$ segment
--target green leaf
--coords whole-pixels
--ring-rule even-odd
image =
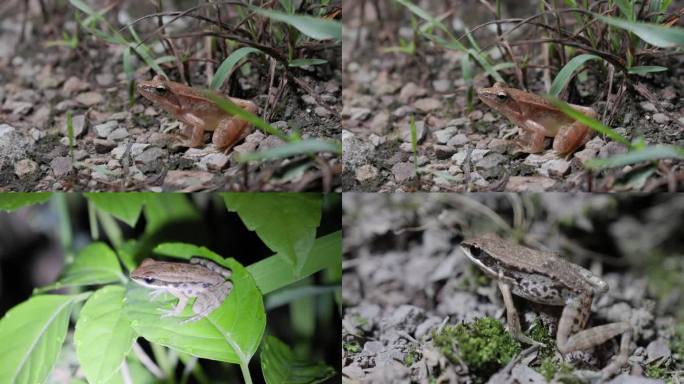
[[[256,7],[250,7],[256,13],[274,20],[286,23],[297,29],[302,33],[316,40],[334,39],[341,40],[342,32],[342,24],[334,20],[330,20],[308,16],[296,15],[291,15],[286,13],[263,9]]]
[[[627,139],[611,128],[606,126],[599,121],[583,114],[561,100],[553,96],[548,96],[548,100],[555,106],[561,110],[562,112],[585,125],[593,129],[599,133],[607,136],[613,140],[620,143],[631,147],[631,143]]]
[[[557,97],[565,87],[572,77],[574,72],[583,65],[588,60],[602,59],[598,56],[589,54],[582,54],[575,57],[568,62],[559,72],[553,82],[550,89],[549,94]]]
[[[73,304],[81,295],[72,296],[62,295],[41,295],[31,297],[26,301],[9,310],[0,321],[0,357],[0,383],[27,384],[43,383],[55,364],[66,335],[71,311]]]
[[[213,89],[219,89],[232,71],[235,65],[246,56],[251,53],[262,53],[259,49],[250,47],[243,47],[231,53],[221,64],[217,70],[211,82],[210,87]]]
[[[132,227],[134,227],[140,215],[140,213],[150,194],[142,192],[118,192],[114,193],[108,192],[99,192],[97,193],[84,193],[85,197],[89,199],[97,208],[112,214],[115,217],[121,220]]]
[[[174,307],[178,300],[169,293],[152,300],[148,296],[149,290],[135,284],[130,284],[126,297],[125,311],[136,331],[148,340],[197,357],[233,363],[246,363],[257,350],[265,328],[266,321],[262,296],[257,287],[253,278],[243,266],[233,259],[225,259],[206,248],[182,243],[165,243],[155,247],[154,252],[159,254],[188,260],[193,256],[199,256],[213,261],[232,270],[233,289],[221,306],[199,321],[183,324],[179,323],[193,315],[191,302],[179,317],[161,317],[160,309],[168,310]]]
[[[259,193],[226,193],[222,195],[229,211],[237,212],[248,229],[255,231],[264,243],[273,251],[281,254],[294,270],[297,275],[306,261],[315,239],[316,229],[320,223],[321,213],[321,196],[313,193],[271,193],[267,194]]]
[[[81,249],[76,256],[73,263],[68,266],[63,276],[55,286],[57,287],[70,286],[77,286],[103,284],[121,281],[125,279],[115,253],[106,243],[95,242]],[[43,290],[47,289],[44,286]]]
[[[306,262],[298,276],[292,275],[290,266],[283,256],[277,254],[250,265],[246,268],[254,278],[258,287],[263,294],[267,294],[276,290],[294,283],[325,268],[341,271],[342,237],[342,232],[338,231],[316,239],[313,247]]]
[[[650,146],[638,151],[633,151],[604,159],[592,159],[588,160],[583,164],[587,167],[593,169],[601,169],[617,167],[633,164],[644,161],[652,161],[661,159],[672,158],[684,160],[684,148],[667,145],[658,145],[654,146]]]
[[[327,60],[315,58],[310,58],[312,59],[299,59],[291,60],[288,64],[289,67],[302,67],[312,65],[319,65],[324,64],[328,62]]]
[[[669,69],[668,68],[660,66],[636,66],[628,69],[628,73],[631,74],[644,75],[649,73],[666,71]]]
[[[291,157],[291,156],[315,154],[325,152],[330,152],[340,154],[342,150],[340,142],[334,142],[323,139],[309,139],[287,143],[277,147],[264,150],[257,152],[242,154],[237,158],[239,162],[270,160]]]
[[[147,224],[144,232],[148,234],[156,232],[160,228],[170,223],[180,221],[196,219],[200,217],[199,213],[190,201],[188,200],[190,196],[182,193],[155,193],[148,199],[144,208],[145,216],[147,220]]]
[[[5,211],[13,211],[24,206],[43,203],[49,200],[52,194],[51,192],[35,192],[31,193],[15,192],[4,192],[0,194],[0,210]]]
[[[638,36],[644,41],[654,46],[664,48],[672,47],[676,45],[684,46],[684,29],[675,27],[667,27],[656,24],[633,22],[626,21],[618,18],[609,17],[593,14],[599,19],[608,24],[631,32]]]
[[[123,312],[125,288],[118,286],[110,285],[98,290],[88,299],[80,313],[75,330],[74,338],[79,362],[87,378],[90,383],[103,383],[109,380],[117,373],[131,349],[137,335],[130,325],[130,321],[124,316]]]
[[[291,348],[275,337],[271,336],[266,336],[261,355],[261,366],[264,377],[267,384],[278,384],[282,383],[295,384],[309,384],[320,383],[332,377],[336,374],[335,370],[331,367],[323,363],[315,363],[296,358]]]

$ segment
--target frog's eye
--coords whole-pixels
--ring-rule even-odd
[[[498,92],[496,95],[497,99],[500,101],[505,101],[507,99],[508,95],[504,92]]]
[[[167,94],[168,90],[166,87],[162,86],[158,86],[154,88],[154,92],[160,96],[163,96]]]
[[[145,277],[143,280],[148,284],[152,284],[155,280],[154,278],[149,277]]]

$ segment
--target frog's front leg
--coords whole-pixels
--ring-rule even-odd
[[[519,139],[519,144],[524,152],[531,153],[537,153],[542,152],[544,148],[545,128],[539,124],[532,120],[526,120],[522,126],[520,126],[522,133]]]
[[[201,119],[191,113],[185,113],[180,120],[186,124],[192,127],[192,133],[190,143],[190,147],[196,148],[202,146],[204,140],[205,124],[204,120]]]
[[[542,344],[535,341],[522,332],[518,313],[513,301],[511,290],[511,286],[507,283],[498,280],[498,285],[503,297],[506,308],[507,316],[507,324],[510,332],[515,339],[525,343],[537,346],[541,346]]]
[[[612,323],[594,327],[586,330],[583,330],[591,310],[592,295],[586,294],[569,300],[563,310],[559,323],[556,342],[558,348],[561,353],[567,353],[587,349],[603,343],[608,340],[618,335],[622,334],[619,354],[614,362],[610,364],[602,370],[602,376],[607,377],[612,375],[626,364],[628,357],[628,350],[632,332],[630,324],[623,322]]]
[[[172,290],[168,290],[168,292],[175,296],[179,300],[175,307],[171,310],[166,310],[160,309],[163,313],[162,317],[168,317],[172,316],[175,317],[180,315],[186,306],[188,301],[188,297],[180,291]]]

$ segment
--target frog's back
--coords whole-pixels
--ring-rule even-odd
[[[501,271],[515,271],[530,275],[538,275],[551,278],[573,291],[579,292],[585,289],[585,280],[587,276],[591,276],[591,272],[560,257],[555,253],[537,250],[520,245],[512,241],[503,239],[493,234],[487,234],[467,239],[464,243],[477,246],[489,253],[495,255]]]

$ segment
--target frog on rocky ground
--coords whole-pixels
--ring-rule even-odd
[[[249,134],[249,123],[229,114],[215,104],[198,90],[180,83],[167,80],[159,76],[155,76],[151,81],[139,81],[136,88],[140,94],[169,113],[174,117],[187,125],[186,135],[190,137],[190,147],[200,147],[204,142],[204,131],[213,131],[212,142],[217,148],[222,149],[227,153],[232,147]],[[228,99],[241,108],[253,114],[257,112],[258,108],[253,102],[237,98],[229,97]]]
[[[478,97],[486,104],[505,116],[521,129],[521,136],[518,143],[521,147],[523,152],[532,153],[538,153],[543,151],[545,137],[554,137],[553,149],[560,157],[567,157],[589,141],[593,134],[593,130],[580,122],[565,114],[544,98],[535,94],[508,87],[501,83],[497,83],[493,86],[488,88],[482,88],[477,91]],[[591,118],[596,118],[596,112],[592,108],[577,105],[569,104],[572,108]]]
[[[584,329],[589,317],[594,296],[608,291],[607,283],[589,271],[560,257],[555,253],[536,250],[502,238],[495,234],[486,234],[464,240],[460,246],[465,255],[489,276],[496,280],[503,297],[507,315],[507,322],[509,330],[516,339],[529,344],[539,344],[522,333],[519,317],[513,301],[512,294],[537,303],[563,307],[557,330],[556,343],[559,351],[564,354],[571,352],[588,349],[603,343],[617,335],[621,335],[620,348],[619,353],[615,360],[601,371],[601,376],[605,378],[614,374],[627,363],[632,330],[631,324],[624,322],[616,322]]]
[[[181,323],[193,322],[202,319],[221,305],[233,288],[233,284],[229,279],[232,274],[231,270],[223,267],[212,261],[197,257],[191,257],[190,263],[168,262],[146,259],[134,270],[130,274],[131,279],[142,286],[154,289],[150,297],[154,297],[164,292],[168,292],[180,300],[173,310],[166,311],[162,317],[173,316],[179,316],[182,312],[190,298],[196,298],[192,308],[195,315]]]

